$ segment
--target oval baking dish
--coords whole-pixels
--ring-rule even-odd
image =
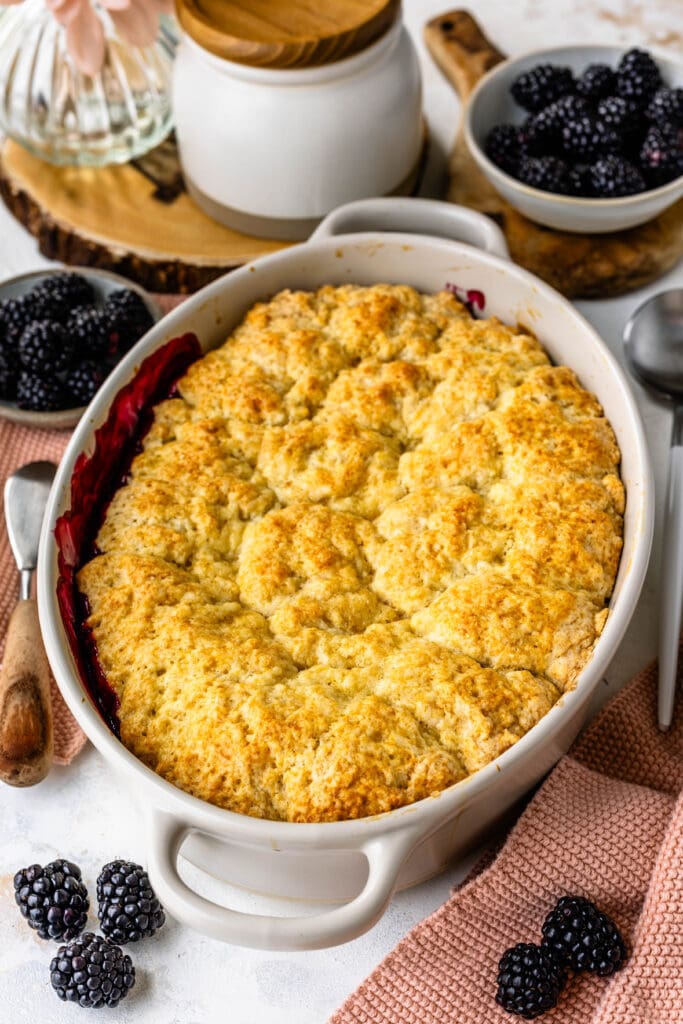
[[[265,949],[298,950],[324,947],[353,939],[377,922],[396,888],[416,884],[439,871],[449,859],[460,854],[555,763],[581,728],[591,695],[604,674],[633,613],[646,572],[653,530],[653,483],[642,425],[624,373],[597,334],[569,303],[543,283],[510,262],[499,228],[479,213],[427,200],[378,199],[355,202],[332,212],[308,242],[257,261],[209,285],[159,322],[137,345],[111,375],[79,424],[60,466],[47,509],[39,560],[38,598],[41,624],[51,665],[66,702],[93,743],[130,788],[144,821],[150,877],[167,909],[183,923],[224,941]],[[622,557],[605,628],[574,690],[566,695],[517,743],[484,768],[436,796],[376,817],[321,824],[303,824],[256,819],[218,808],[175,788],[134,757],[108,728],[79,677],[56,596],[59,573],[54,529],[58,518],[71,507],[71,479],[78,458],[94,449],[96,429],[105,421],[115,396],[135,375],[143,358],[178,336],[194,331],[205,351],[217,346],[252,304],[284,288],[314,289],[324,284],[375,284],[380,282],[403,283],[429,293],[450,285],[483,293],[486,315],[530,327],[554,362],[570,365],[585,387],[596,394],[616,434],[622,455],[621,473],[627,496]],[[276,917],[237,912],[197,895],[179,875],[177,861],[182,856],[214,876],[265,894],[326,901],[312,917]]]

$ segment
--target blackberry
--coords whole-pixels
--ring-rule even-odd
[[[548,914],[542,927],[543,945],[560,963],[577,971],[587,971],[603,976],[611,975],[622,966],[626,958],[626,948],[622,937],[615,923],[589,900],[576,896],[565,896],[560,899],[552,912]]]
[[[591,180],[590,167],[584,164],[577,164],[570,167],[568,174],[569,192],[570,195],[589,197],[593,195]]]
[[[89,905],[87,890],[81,879],[81,871],[75,864],[60,858],[42,867],[36,864],[18,871],[14,878],[15,900],[30,927],[36,930],[42,939],[72,939],[81,933],[86,924]]]
[[[114,354],[124,354],[152,325],[154,320],[145,303],[137,293],[128,289],[122,289],[110,294],[105,303],[103,311],[108,320],[110,350]]]
[[[674,127],[683,127],[683,88],[674,89],[662,88],[656,92],[647,107],[645,114],[650,121],[660,124],[668,124]]]
[[[41,287],[47,291],[53,298],[69,308],[78,306],[95,304],[96,294],[91,284],[81,275],[75,272],[65,272],[47,276],[41,283]]]
[[[109,319],[104,310],[92,307],[78,307],[72,311],[66,325],[66,331],[76,352],[85,356],[104,357],[110,355]]]
[[[55,322],[44,320],[32,322],[24,328],[18,343],[18,352],[21,363],[24,368],[41,374],[45,376],[62,372],[69,364],[73,356],[73,348],[68,335],[62,326]]]
[[[24,328],[30,321],[30,310],[28,309],[25,295],[15,298],[10,298],[0,303],[0,322],[2,323],[7,340],[15,344]]]
[[[123,944],[153,935],[165,923],[165,914],[152,888],[146,871],[137,864],[122,860],[116,860],[105,865],[97,880],[98,915],[102,932],[113,941]]]
[[[570,68],[548,64],[541,64],[520,75],[513,83],[510,90],[513,97],[519,105],[529,112],[536,113],[554,101],[565,95],[574,91],[574,79]]]
[[[683,174],[683,151],[681,147],[681,132],[669,125],[653,125],[647,130],[639,155],[641,168],[649,185],[654,188],[666,183]]]
[[[502,124],[494,127],[487,135],[484,146],[486,154],[499,167],[509,173],[515,173],[520,157],[520,139],[518,129],[512,125]]]
[[[602,153],[619,150],[620,146],[620,138],[615,130],[602,122],[595,121],[590,116],[584,116],[566,121],[562,128],[562,147],[565,154],[576,159],[584,161],[590,160]]]
[[[616,96],[611,96],[599,101],[596,110],[596,117],[599,122],[614,130],[621,139],[622,149],[629,150],[635,147],[639,148],[645,131],[646,125],[644,114],[632,101]]]
[[[69,398],[63,385],[58,378],[43,378],[34,372],[23,370],[19,376],[16,392],[16,403],[19,408],[34,411],[55,411],[69,407]]]
[[[616,84],[616,75],[609,65],[597,63],[588,66],[576,82],[576,92],[591,102],[596,102],[604,97],[610,96],[614,91]]]
[[[30,320],[48,320],[61,323],[68,317],[70,306],[58,293],[54,293],[49,287],[41,284],[30,291],[24,298]]]
[[[507,1011],[527,1019],[532,1019],[555,1006],[566,980],[566,970],[554,957],[549,949],[532,944],[520,943],[509,949],[503,955],[498,966],[496,1002]]]
[[[567,95],[552,103],[536,114],[528,117],[520,131],[523,150],[528,155],[558,155],[562,148],[562,129],[566,121],[590,115],[590,107],[583,98],[573,95]]]
[[[542,157],[526,157],[521,160],[519,170],[519,180],[533,188],[556,193],[566,193],[568,188],[567,171],[567,165],[561,160],[552,156],[544,156]]]
[[[89,360],[85,360],[73,368],[69,373],[66,380],[66,386],[74,406],[79,406],[88,404],[94,396],[106,377],[106,369],[99,364]]]
[[[645,107],[657,91],[662,85],[662,79],[657,65],[649,53],[641,49],[633,48],[623,55],[617,68],[617,93],[624,98],[634,100],[638,106]]]
[[[535,115],[529,115],[519,132],[521,146],[525,155],[536,156],[557,155],[560,149],[561,137],[561,119],[557,117],[554,109],[556,105],[552,104]]]
[[[17,384],[19,373],[19,369],[17,360],[11,352],[0,350],[0,399],[7,401],[14,401],[16,397]]]
[[[565,119],[575,118],[591,114],[591,106],[583,97],[572,94],[568,94],[560,98],[544,110],[544,113],[551,114],[560,126]]]
[[[135,983],[135,969],[129,956],[106,939],[91,932],[86,932],[80,938],[60,947],[50,964],[50,982],[61,1000],[76,1002],[84,1008],[115,1007],[126,996]]]
[[[590,182],[593,195],[602,198],[612,198],[634,194],[644,191],[646,187],[645,181],[639,170],[631,163],[623,157],[616,154],[608,154],[593,164],[590,170]]]

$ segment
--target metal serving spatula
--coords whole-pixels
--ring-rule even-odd
[[[50,689],[50,671],[41,636],[36,601],[31,596],[31,580],[37,565],[38,545],[46,503],[56,469],[52,462],[40,461],[24,466],[7,479],[4,491],[4,509],[9,540],[20,574],[20,599],[10,619],[0,680],[0,780],[14,786],[31,786],[45,778],[51,766],[53,751],[53,728]]]

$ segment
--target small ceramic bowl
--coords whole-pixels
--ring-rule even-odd
[[[527,114],[515,101],[510,92],[511,85],[519,75],[539,64],[546,63],[568,66],[578,75],[592,63],[606,63],[615,68],[628,46],[575,45],[539,50],[501,63],[483,77],[470,97],[465,116],[465,138],[473,158],[494,188],[514,207],[530,219],[547,226],[571,232],[604,233],[630,228],[654,218],[683,196],[683,175],[660,187],[625,197],[609,199],[565,196],[533,188],[517,180],[497,167],[484,153],[484,142],[488,133],[497,123],[522,123]],[[683,87],[683,62],[653,52],[665,83],[669,87]]]
[[[28,272],[0,282],[0,302],[10,298],[17,298],[27,293],[46,279],[59,274],[75,272],[85,278],[94,289],[98,304],[103,301],[113,292],[126,289],[136,292],[143,300],[155,322],[162,316],[162,311],[146,291],[126,278],[107,271],[78,267],[57,267],[44,270]],[[76,426],[87,406],[48,412],[43,412],[20,409],[15,402],[0,400],[0,417],[26,426],[47,429],[66,429]]]

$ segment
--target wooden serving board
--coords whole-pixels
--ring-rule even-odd
[[[144,157],[126,164],[101,168],[61,167],[46,163],[9,139],[0,150],[0,194],[11,212],[37,239],[44,256],[72,265],[89,266],[114,271],[155,292],[190,294],[224,273],[258,257],[279,250],[289,243],[243,235],[224,226],[204,214],[185,190],[175,140],[171,137]],[[396,194],[415,194],[419,188],[426,161],[428,142],[425,126],[423,146],[419,161],[407,179],[396,190]]]
[[[675,265],[683,256],[683,199],[647,224],[615,233],[586,235],[559,231],[533,223],[504,201],[488,182],[470,155],[463,135],[462,119],[450,158],[449,200],[487,213],[499,223],[506,237],[512,258],[570,298],[605,298],[625,293],[648,283]],[[489,40],[468,11],[453,10],[434,19],[425,27],[425,40],[432,57],[464,101],[484,74],[505,57]]]

